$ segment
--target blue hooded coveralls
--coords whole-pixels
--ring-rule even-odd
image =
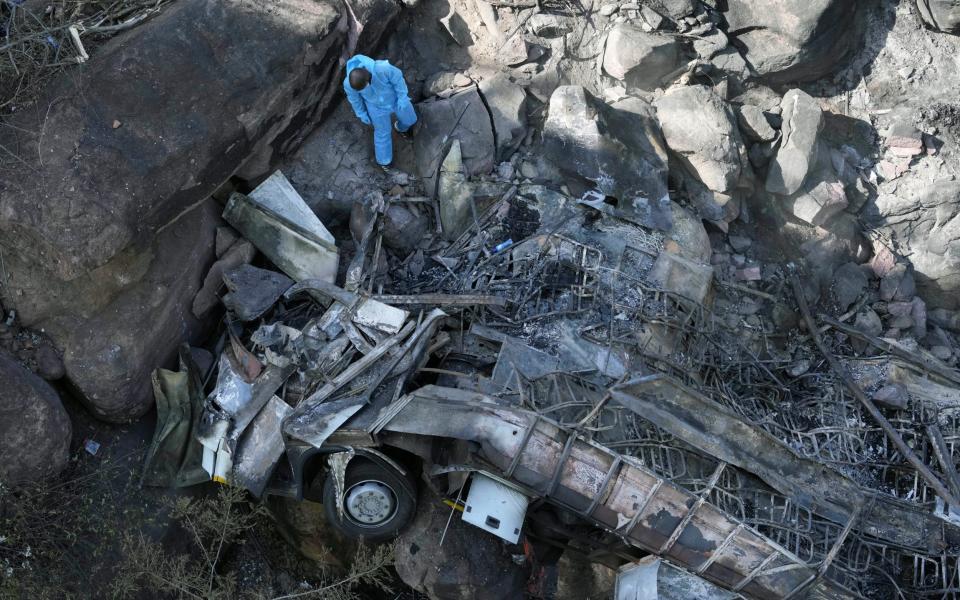
[[[348,99],[356,115],[364,124],[373,125],[376,161],[381,165],[389,165],[392,161],[392,126],[391,115],[396,114],[398,131],[404,133],[417,122],[417,117],[408,94],[408,90],[401,71],[384,60],[375,60],[363,55],[355,55],[347,61],[347,71],[343,86]],[[361,91],[354,90],[349,83],[349,74],[358,67],[366,68],[372,75],[370,83]]]

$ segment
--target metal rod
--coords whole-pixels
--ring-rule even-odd
[[[818,332],[817,328],[806,301],[799,279],[793,274],[791,282],[800,310],[807,325],[808,331],[815,344],[832,369],[861,404],[865,410],[880,427],[909,463],[916,469],[918,473],[935,492],[950,506],[958,506],[957,501],[954,496],[907,445],[899,434],[882,414],[876,406],[865,394],[849,373],[830,351],[825,346]]]

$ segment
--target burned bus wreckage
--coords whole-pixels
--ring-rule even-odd
[[[335,240],[279,171],[249,195],[233,193],[223,217],[281,271],[247,265],[224,270],[226,317],[215,364],[202,370],[184,347],[179,373],[158,369],[153,378],[159,421],[143,477],[146,484],[182,486],[213,480],[246,488],[259,497],[272,494],[323,501],[330,523],[346,534],[375,541],[391,538],[414,518],[419,490],[429,487],[462,511],[464,519],[512,544],[527,534],[523,523],[545,509],[594,527],[575,544],[624,563],[651,554],[726,591],[724,598],[941,598],[960,592],[960,479],[955,471],[960,433],[960,375],[918,352],[861,332],[808,306],[802,272],[780,271],[761,288],[714,280],[705,232],[697,219],[675,204],[616,209],[589,194],[579,199],[535,185],[508,186],[485,202],[431,214],[440,230],[403,256],[388,255],[383,238],[389,208],[406,200],[373,194],[355,211],[353,255],[342,261]],[[717,308],[735,297],[756,298],[793,315],[806,327],[782,336],[762,320],[759,328]],[[909,391],[910,402],[875,401],[875,390],[890,385]]]

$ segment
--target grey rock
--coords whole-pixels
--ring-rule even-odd
[[[743,253],[747,251],[752,245],[752,239],[743,236],[729,235],[728,240],[731,246],[736,252]]]
[[[928,315],[925,302],[920,297],[913,297],[912,304],[911,317],[913,321],[913,336],[917,339],[923,339],[927,333],[927,325]]]
[[[520,172],[523,178],[532,180],[538,178],[540,174],[538,169],[535,163],[531,161],[523,161],[520,166]]]
[[[903,255],[908,256],[916,278],[916,286],[926,301],[933,307],[953,310],[960,309],[960,181],[940,181],[924,187],[916,194],[881,194],[876,200],[877,216],[874,225],[881,233],[897,241]]]
[[[526,24],[527,29],[536,36],[548,39],[561,37],[566,34],[571,32],[573,28],[571,21],[567,18],[562,16],[542,13],[538,13],[529,18]]]
[[[863,269],[858,265],[851,262],[840,266],[834,273],[831,289],[833,299],[840,310],[845,311],[856,302],[867,287],[868,279]]]
[[[551,96],[548,115],[543,132],[545,155],[562,170],[593,182],[601,192],[622,202],[641,197],[656,204],[668,196],[667,181],[667,157],[663,140],[651,106],[636,98],[628,98],[609,106],[579,86],[562,86]]]
[[[843,184],[837,180],[836,176],[832,170],[823,169],[812,175],[808,176],[805,184],[794,194],[784,199],[784,205],[790,214],[807,223],[817,226],[823,226],[830,222],[848,207],[848,201]]]
[[[496,57],[498,64],[513,67],[520,65],[529,60],[535,60],[544,54],[541,46],[529,44],[524,37],[521,32],[518,32],[500,45]]]
[[[329,228],[346,225],[355,199],[364,197],[370,190],[371,183],[383,180],[385,176],[375,161],[371,131],[355,117],[348,103],[342,102],[327,119],[295,154],[284,163],[283,171],[293,186],[324,224]],[[395,156],[396,160],[409,169],[413,163],[413,153],[400,151],[402,142],[398,141]]]
[[[709,61],[713,68],[723,75],[731,76],[737,79],[744,80],[752,76],[750,67],[739,51],[734,46],[728,46],[714,54]]]
[[[673,20],[677,20],[687,16],[693,13],[696,7],[696,0],[645,0],[644,5],[648,6],[660,14]]]
[[[913,274],[907,266],[901,263],[892,268],[889,273],[882,278],[880,284],[880,296],[882,300],[887,301],[909,302],[916,293],[916,284]]]
[[[938,345],[930,348],[930,352],[933,356],[942,361],[946,361],[950,360],[953,354],[952,350],[948,346]]]
[[[479,86],[479,90],[492,117],[496,144],[496,160],[500,162],[508,160],[524,140],[527,130],[527,120],[526,93],[521,86],[513,82],[505,74],[498,74],[492,77],[484,79]]]
[[[424,181],[426,193],[433,195],[436,186],[437,176],[441,163],[449,151],[452,139],[459,141],[466,176],[473,176],[492,172],[495,162],[496,148],[491,116],[475,86],[447,98],[428,100],[417,105],[420,118],[418,131],[414,141],[414,151],[417,170]]]
[[[222,302],[227,309],[240,320],[246,322],[256,320],[266,312],[277,302],[284,292],[294,284],[293,280],[281,273],[275,271],[267,270],[245,264],[223,272],[223,282],[226,286],[228,291],[222,298]]]
[[[203,348],[192,346],[190,349],[190,357],[198,369],[199,373],[204,374],[209,373],[215,362],[215,357],[211,352]]]
[[[763,142],[775,140],[778,132],[771,126],[762,109],[756,106],[750,105],[742,105],[738,111],[738,122],[741,132],[749,139],[756,142]]]
[[[666,76],[676,73],[681,64],[681,48],[675,37],[648,33],[630,24],[618,24],[610,32],[607,39],[603,57],[603,70],[612,77],[625,82],[628,88],[637,88],[650,91],[663,87],[669,83]]]
[[[405,256],[411,252],[424,240],[428,233],[429,225],[428,219],[414,208],[399,204],[391,204],[386,210],[384,216],[384,224],[382,232],[384,245],[400,254],[401,256]]]
[[[194,297],[192,308],[193,315],[199,319],[204,318],[219,302],[217,294],[221,286],[224,272],[252,261],[256,254],[256,248],[247,240],[241,240],[229,248],[227,252],[211,266],[205,277],[201,288]]]
[[[742,170],[741,155],[746,156],[731,108],[710,88],[703,86],[689,86],[672,89],[655,102],[658,117],[668,146],[674,155],[705,185],[712,191],[725,193],[730,192],[737,186]]]
[[[55,381],[64,377],[66,372],[61,356],[53,347],[48,344],[41,344],[37,349],[35,356],[37,364],[37,374],[47,381]]]
[[[883,324],[878,314],[873,309],[866,309],[857,313],[854,325],[855,328],[871,336],[879,336],[883,330]]]
[[[400,536],[396,544],[396,572],[406,584],[436,600],[456,600],[469,598],[479,600],[523,600],[527,575],[524,568],[515,562],[505,544],[496,537],[468,524],[459,518],[449,519],[450,511],[437,497],[421,497],[418,503],[419,508],[413,522]],[[439,544],[443,537],[443,547]]]
[[[470,31],[470,26],[453,4],[449,4],[449,13],[439,19],[441,24],[454,42],[463,47],[468,47],[473,45],[473,40]]]
[[[730,222],[736,218],[738,204],[732,196],[719,192],[715,192],[711,190],[685,168],[680,168],[675,175],[683,180],[683,187],[690,203],[695,208],[700,217],[713,223],[722,229]]]
[[[889,322],[889,327],[896,329],[901,331],[907,329],[912,329],[915,325],[913,318],[909,315],[900,316],[893,319]]]
[[[755,143],[748,149],[748,158],[751,165],[758,171],[765,169],[774,155],[775,151],[773,145],[769,143]]]
[[[928,317],[931,323],[935,325],[956,333],[960,333],[960,312],[947,310],[948,309],[938,308],[928,312]]]
[[[778,331],[782,332],[786,332],[791,330],[798,326],[800,317],[795,311],[785,305],[779,303],[773,306],[771,317]]]
[[[241,237],[239,233],[230,226],[217,227],[215,242],[215,255],[218,259],[222,257],[233,244]]]
[[[455,139],[440,168],[437,196],[444,239],[454,240],[460,236],[467,227],[470,216],[474,189],[468,181],[463,160],[460,141]]]
[[[887,408],[902,410],[907,409],[909,402],[909,394],[904,386],[898,383],[894,383],[882,387],[873,394],[872,399],[875,403]]]
[[[195,343],[206,337],[214,323],[196,318],[191,309],[194,298],[209,267],[214,261],[215,231],[223,223],[220,218],[221,206],[210,198],[160,232],[133,265],[111,265],[107,272],[129,274],[135,280],[92,315],[86,317],[74,314],[50,321],[46,329],[57,346],[62,350],[67,376],[84,403],[97,418],[112,422],[127,422],[140,417],[154,405],[150,375],[157,366],[173,366],[179,345],[184,342]]]
[[[956,34],[960,32],[960,0],[916,0],[916,4],[922,20],[929,26],[935,29],[943,32]]]
[[[736,39],[744,50],[747,60],[758,73],[767,80],[776,83],[811,80],[831,73],[835,67],[858,43],[857,19],[859,3],[848,0],[727,0],[725,14],[729,32],[737,32]]]
[[[890,302],[886,305],[887,313],[894,317],[899,317],[910,316],[913,309],[913,305],[912,301],[902,302]]]
[[[765,187],[769,192],[784,195],[792,195],[801,188],[810,170],[816,162],[818,149],[818,137],[823,125],[822,111],[816,100],[801,90],[791,90],[784,97],[781,105],[783,109],[782,140],[775,159],[771,164]]]
[[[709,60],[729,46],[729,40],[725,33],[719,29],[711,26],[709,27],[701,27],[704,31],[698,33],[694,33],[696,36],[693,42],[693,48],[697,55],[702,59]]]
[[[889,151],[895,156],[901,158],[911,158],[925,153],[925,146],[923,140],[923,133],[916,128],[911,117],[910,111],[902,110],[892,114],[893,123],[886,135],[885,144]]]
[[[549,62],[544,68],[533,76],[527,89],[527,91],[543,103],[547,103],[555,90],[560,86],[562,78],[558,62]]]
[[[5,354],[0,353],[0,380],[3,384],[0,388],[0,482],[10,485],[55,476],[67,466],[72,430],[71,422],[57,394],[50,385]]]
[[[468,86],[472,83],[471,79],[464,74],[459,72],[443,71],[432,74],[424,81],[423,92],[424,96],[430,96],[441,95],[445,92],[454,89]]]
[[[600,7],[599,13],[603,16],[609,17],[614,14],[619,10],[619,6],[616,4],[606,4]]]

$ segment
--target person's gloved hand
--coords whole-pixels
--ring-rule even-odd
[[[369,116],[367,115],[358,115],[359,120],[365,125],[370,126],[371,124],[371,120]]]

